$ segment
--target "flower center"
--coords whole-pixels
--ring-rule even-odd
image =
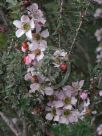
[[[56,109],[54,107],[51,111],[51,112],[55,117],[56,113]]]
[[[64,100],[65,105],[66,104],[70,104],[71,103],[71,99],[68,97],[67,96]]]
[[[41,38],[40,34],[38,33],[34,33],[33,36],[34,40],[39,41]]]
[[[52,95],[53,96],[49,96],[49,100],[52,101],[56,100],[54,99],[56,98]]]
[[[33,79],[34,84],[36,81],[36,83],[40,83],[39,82],[37,75],[34,75],[32,81]]]
[[[23,25],[23,29],[26,31],[28,31],[30,29],[30,25],[28,23],[24,23]]]
[[[64,112],[64,116],[66,116],[70,115],[71,111],[70,113],[70,110],[65,110]]]
[[[37,56],[41,54],[41,50],[40,49],[36,49],[34,52],[35,56]]]

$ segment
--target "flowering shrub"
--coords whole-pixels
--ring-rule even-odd
[[[88,91],[82,89],[84,82],[84,80],[79,81],[75,82],[72,83],[72,86],[70,85],[61,86],[57,88],[54,85],[49,76],[44,75],[40,70],[40,67],[43,67],[44,63],[46,63],[43,57],[47,57],[47,54],[44,55],[44,51],[46,54],[47,44],[46,38],[50,35],[49,34],[48,29],[45,28],[45,23],[46,21],[44,17],[43,12],[39,9],[37,4],[33,2],[33,4],[27,7],[28,15],[22,15],[21,20],[22,21],[16,20],[12,23],[19,29],[16,31],[16,35],[19,39],[25,32],[26,37],[26,41],[23,42],[21,47],[22,51],[27,54],[26,55],[22,57],[24,62],[27,66],[27,73],[25,76],[25,80],[31,81],[31,83],[29,93],[31,94],[39,92],[38,98],[40,94],[41,95],[42,95],[44,100],[46,101],[45,108],[46,115],[45,118],[50,121],[52,120],[61,123],[67,124],[76,122],[85,114],[87,109],[90,104],[90,100],[88,96]],[[59,67],[62,72],[66,73],[70,68],[69,64],[70,66],[69,54],[63,50],[59,49],[60,50],[56,50],[53,54],[52,53],[50,59],[52,60],[53,70],[55,66],[56,67],[56,71]],[[36,113],[33,109],[32,114],[36,114]],[[67,67],[67,63],[68,61],[68,65]]]
[[[85,40],[82,36],[85,31],[88,35],[86,26],[89,13],[88,8],[91,7],[89,2],[81,6],[81,1],[72,1],[73,9],[74,10],[73,2],[79,6],[77,10],[80,10],[79,14],[74,17],[74,21],[72,20],[67,22],[63,16],[64,13],[67,19],[67,9],[65,12],[66,7],[63,0],[60,1],[59,14],[57,21],[50,19],[56,23],[51,23],[49,17],[40,9],[47,10],[43,6],[34,2],[34,3],[29,0],[24,0],[21,3],[17,1],[11,1],[12,5],[9,10],[12,11],[12,15],[16,13],[12,10],[14,5],[18,11],[15,18],[17,17],[13,22],[13,24],[16,28],[15,37],[13,32],[12,36],[8,34],[9,39],[9,43],[7,43],[11,46],[7,49],[9,51],[3,53],[1,61],[1,68],[0,75],[3,75],[3,81],[1,94],[2,102],[2,110],[0,113],[0,115],[12,131],[16,136],[22,136],[35,135],[41,136],[45,135],[50,136],[49,128],[59,126],[64,126],[68,127],[69,134],[74,133],[70,135],[83,135],[85,130],[87,136],[93,136],[94,130],[91,134],[91,125],[98,127],[95,132],[99,135],[101,135],[101,120],[96,121],[101,118],[101,102],[102,91],[101,82],[101,73],[102,67],[100,62],[102,57],[101,53],[102,49],[101,47],[96,48],[97,58],[97,65],[93,69],[89,64],[94,62],[92,57],[91,62],[90,59],[91,53],[88,53],[84,47],[80,46],[80,44],[85,45],[90,44],[90,41]],[[98,42],[101,42],[102,38],[101,33],[102,29],[98,29],[95,33]],[[93,16],[98,20],[101,16],[101,8],[98,8]],[[12,111],[15,115],[10,117],[12,118],[7,118],[5,112],[6,108]],[[101,1],[94,0],[93,3],[97,2],[101,5]],[[7,30],[2,27],[1,32],[3,33]],[[53,26],[53,30],[49,26],[49,22]],[[84,129],[85,128],[81,134],[81,125]],[[84,65],[80,65],[82,60]],[[72,24],[73,29],[69,28]],[[72,127],[76,129],[71,131]],[[73,49],[75,49],[75,53],[73,53]],[[21,19],[18,19],[19,14]],[[64,135],[62,131],[61,136]],[[82,26],[85,30],[81,29]],[[85,42],[80,41],[83,39]],[[93,40],[91,36],[90,40]],[[49,5],[47,7],[49,10]],[[3,106],[5,102],[5,106]]]

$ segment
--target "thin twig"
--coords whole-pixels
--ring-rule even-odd
[[[73,49],[78,35],[80,30],[83,23],[83,19],[87,12],[88,8],[90,4],[90,2],[89,2],[87,7],[84,12],[85,13],[80,13],[80,20],[78,28],[76,29],[76,33],[72,43],[68,54],[70,55],[71,54]]]
[[[64,1],[62,0],[60,0],[60,8],[59,15],[60,13],[59,20],[59,24],[62,18],[63,7]],[[59,40],[59,49],[61,46],[61,36],[59,31],[59,38],[58,36]]]
[[[23,136],[28,136],[28,130],[26,124],[25,118],[22,119],[23,125]]]
[[[0,15],[3,20],[5,26],[7,27],[8,25],[7,21],[3,12],[1,8],[0,9]]]
[[[3,112],[0,112],[0,115],[1,117],[4,121],[14,134],[16,136],[20,136],[18,131],[16,130],[15,126],[12,121],[7,118]]]

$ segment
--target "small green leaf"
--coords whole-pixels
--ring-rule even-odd
[[[5,1],[14,6],[17,4],[17,0],[7,0]]]

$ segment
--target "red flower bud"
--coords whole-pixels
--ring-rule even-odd
[[[28,45],[26,41],[22,43],[21,51],[22,50],[24,53],[27,49],[28,51]]]
[[[63,63],[60,65],[60,68],[62,72],[66,72],[67,70],[67,64]]]
[[[23,0],[23,3],[25,7],[26,7],[30,6],[31,2],[30,4],[30,0]]]

